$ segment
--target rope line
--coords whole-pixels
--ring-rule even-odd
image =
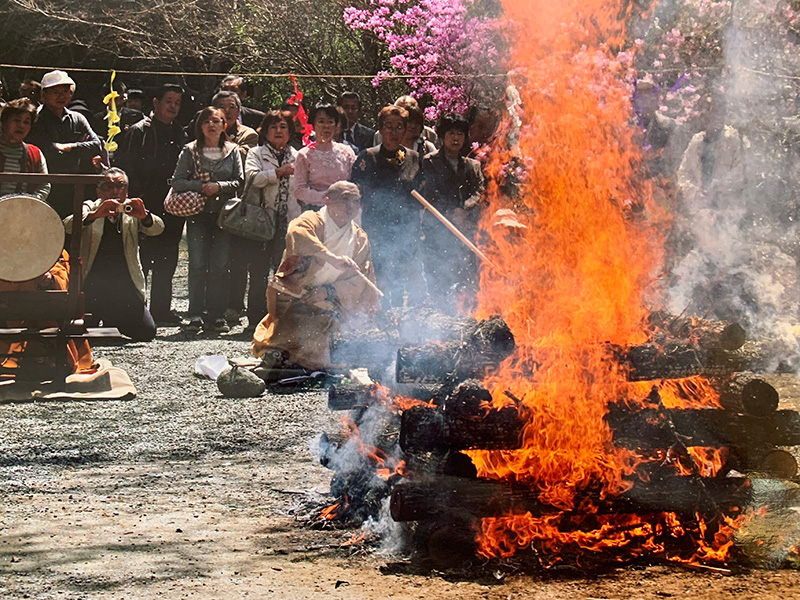
[[[59,69],[73,72],[96,73],[109,73],[113,70],[120,74],[159,75],[186,76],[209,76],[224,77],[230,75],[258,78],[286,78],[293,74],[296,79],[318,79],[329,78],[352,79],[373,79],[379,77],[383,79],[410,79],[414,78],[423,79],[449,78],[472,79],[487,77],[505,77],[507,73],[491,73],[467,75],[463,74],[403,75],[399,74],[373,75],[323,74],[313,75],[308,74],[274,73],[263,73],[197,72],[171,71],[153,71],[114,69],[99,69],[49,66],[23,65],[0,63],[0,68],[30,69],[48,71]]]

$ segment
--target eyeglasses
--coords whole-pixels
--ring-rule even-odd
[[[225,121],[218,119],[210,119],[205,121],[201,124],[205,125],[209,124],[216,125],[224,125]]]
[[[398,132],[396,133],[402,132],[406,130],[406,126],[405,125],[401,126],[391,126],[385,125],[381,127],[380,128],[380,129],[388,132]]]
[[[113,189],[120,189],[127,188],[129,184],[122,182],[107,181],[100,184],[100,188]]]

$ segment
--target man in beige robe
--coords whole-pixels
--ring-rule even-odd
[[[260,358],[271,349],[281,350],[286,360],[308,369],[323,369],[330,364],[330,335],[339,329],[364,327],[378,310],[379,305],[369,241],[365,232],[353,220],[360,211],[360,192],[355,184],[342,181],[332,184],[326,193],[325,205],[319,212],[307,211],[289,224],[285,251],[276,274],[270,282],[267,293],[268,313],[255,330],[252,355]]]

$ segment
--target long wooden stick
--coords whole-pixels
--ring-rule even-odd
[[[357,273],[370,288],[375,292],[376,292],[379,297],[383,297],[384,293],[362,272],[359,270],[357,270]]]
[[[501,272],[499,267],[492,261],[480,250],[452,223],[443,215],[418,192],[412,189],[411,194],[449,230],[476,255],[496,270],[496,271]]]

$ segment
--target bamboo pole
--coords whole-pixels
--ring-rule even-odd
[[[384,294],[364,273],[357,269],[357,274],[379,297],[383,297]]]
[[[500,268],[492,261],[479,249],[452,223],[443,215],[418,192],[412,189],[411,195],[415,198],[430,212],[449,230],[475,254],[499,273],[501,273]]]

